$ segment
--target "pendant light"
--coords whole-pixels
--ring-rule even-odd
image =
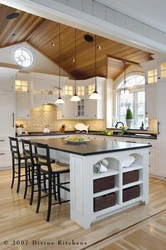
[[[59,92],[59,96],[57,100],[56,99],[55,104],[63,104],[64,102],[62,98],[61,97],[60,93],[61,89],[60,84],[61,77],[60,76],[60,22],[59,24],[59,88],[58,86]]]
[[[95,100],[100,99],[101,99],[101,97],[98,93],[97,90],[97,86],[96,71],[96,34],[95,37],[95,88],[94,92],[90,95],[89,99],[97,99]]]
[[[124,60],[124,87],[121,91],[121,95],[128,95],[129,93],[129,89],[126,88],[126,63]]]
[[[75,92],[73,96],[71,97],[70,101],[76,101],[74,102],[78,101],[81,101],[80,97],[77,95],[76,90],[76,28],[75,30],[75,61],[74,59],[75,63]]]

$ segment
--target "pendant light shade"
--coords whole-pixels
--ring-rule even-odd
[[[90,95],[89,99],[95,99],[93,100],[101,99],[101,97],[97,91],[97,86],[96,71],[96,35],[95,38],[95,88],[94,92]]]
[[[81,101],[80,97],[77,95],[76,90],[76,28],[75,30],[75,61],[74,59],[75,65],[75,92],[73,96],[71,97],[70,101],[76,101],[74,102]]]
[[[129,94],[129,90],[126,86],[126,63],[124,60],[124,87],[121,91],[121,95],[128,95]]]
[[[62,98],[61,99],[60,90],[61,90],[60,85],[60,79],[61,81],[60,72],[60,22],[59,24],[59,96],[57,100],[56,99],[55,104],[63,104],[64,102]]]

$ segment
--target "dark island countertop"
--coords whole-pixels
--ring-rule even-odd
[[[84,156],[99,154],[106,153],[121,151],[127,150],[131,150],[150,147],[152,146],[148,144],[144,144],[130,143],[122,142],[94,140],[93,139],[84,143],[80,144],[71,144],[67,143],[67,141],[62,138],[53,138],[49,139],[32,139],[31,142],[37,142],[49,145],[50,149],[53,149],[58,150],[64,152],[71,153]]]

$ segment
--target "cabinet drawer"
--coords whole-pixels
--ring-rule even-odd
[[[140,196],[140,186],[136,185],[138,186],[136,186],[129,188],[123,190],[123,202],[125,202],[132,199],[136,198]]]
[[[153,148],[157,147],[156,146],[156,142],[158,141],[154,140],[143,139],[143,144],[148,144],[152,145]]]
[[[94,212],[100,211],[101,210],[115,205],[116,203],[116,194],[114,193],[110,193],[112,194],[109,194],[95,198],[94,199]]]
[[[0,149],[6,148],[9,149],[10,147],[9,142],[9,138],[7,137],[0,136]]]
[[[124,142],[135,143],[142,143],[142,139],[140,138],[141,139],[130,138],[126,138],[125,137]]]
[[[12,157],[10,151],[6,150],[2,150],[1,148],[0,153],[0,168],[8,166],[11,166],[12,164]]]
[[[106,190],[113,188],[114,188],[114,176],[107,176],[109,177],[105,177],[103,178],[97,179],[93,181],[94,193],[100,192]]]
[[[139,171],[137,170],[133,170],[135,171],[131,171],[129,172],[123,173],[123,185],[137,181],[138,181],[139,177]]]

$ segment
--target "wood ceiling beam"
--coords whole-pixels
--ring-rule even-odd
[[[120,58],[107,55],[107,58],[115,61],[125,62],[131,64],[135,65],[140,66],[140,64],[129,60],[127,60]]]

